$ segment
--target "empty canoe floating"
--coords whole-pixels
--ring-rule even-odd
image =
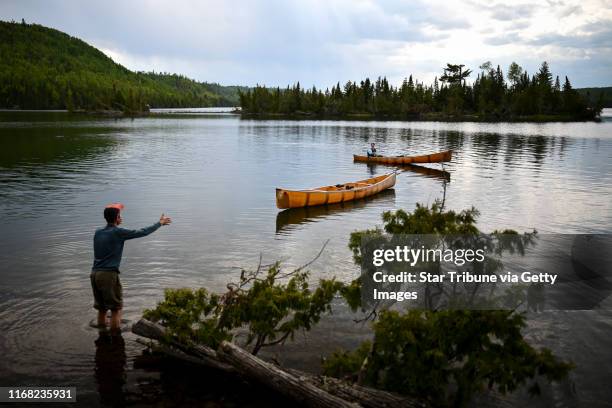
[[[365,162],[389,164],[405,164],[428,163],[449,162],[452,158],[452,149],[447,151],[425,155],[413,156],[378,156],[370,157],[366,156],[354,155],[354,161],[361,162]]]
[[[390,173],[355,182],[322,187],[306,190],[288,190],[276,188],[276,199],[277,207],[281,209],[303,207],[339,203],[367,197],[378,193],[394,186],[396,181],[396,172]]]

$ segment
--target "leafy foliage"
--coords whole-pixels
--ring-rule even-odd
[[[279,263],[274,263],[263,275],[261,267],[251,272],[243,270],[238,283],[231,283],[227,286],[228,290],[224,295],[209,294],[205,289],[168,289],[165,293],[165,298],[155,309],[145,311],[144,317],[153,321],[162,323],[168,328],[170,339],[203,344],[216,348],[222,340],[231,340],[237,328],[248,328],[246,344],[253,345],[252,353],[256,354],[263,347],[282,343],[291,338],[297,330],[308,330],[317,323],[322,315],[331,311],[331,302],[336,294],[343,289],[344,285],[334,279],[320,280],[315,290],[311,289],[308,281],[309,273],[300,268],[289,272],[283,272]]]
[[[370,341],[364,341],[358,348],[353,351],[340,350],[335,352],[328,358],[323,358],[322,365],[323,373],[328,376],[339,378],[351,379],[353,381],[357,381],[358,379],[356,375],[360,372],[361,368],[371,352],[372,344]]]
[[[238,90],[247,88],[223,87],[217,84],[200,83],[177,74],[133,72],[118,64],[99,50],[78,39],[56,30],[39,25],[0,21],[0,107],[4,108],[90,110],[112,109],[128,112],[142,112],[147,107],[186,107],[235,106],[238,102]]]
[[[442,75],[429,86],[414,80],[411,75],[398,87],[391,86],[385,76],[372,81],[368,78],[359,82],[348,81],[343,87],[338,84],[324,91],[315,87],[308,89],[302,88],[299,83],[285,89],[272,89],[261,86],[240,93],[240,104],[245,113],[254,114],[312,115],[323,116],[364,116],[408,118],[414,117],[439,118],[473,115],[489,120],[530,118],[543,120],[560,119],[571,120],[596,118],[603,105],[588,100],[570,88],[561,89],[552,83],[552,74],[547,63],[543,63],[538,73],[532,77],[517,64],[513,62],[509,68],[510,87],[506,82],[501,68],[493,69],[491,62],[480,65],[481,71],[471,85],[465,84],[472,71],[459,64],[447,64]]]
[[[537,350],[527,343],[520,332],[525,326],[525,315],[513,311],[497,310],[409,310],[402,313],[395,310],[383,310],[370,314],[377,319],[373,322],[374,336],[373,341],[364,343],[353,352],[336,352],[324,361],[323,367],[326,374],[360,381],[374,387],[428,399],[434,405],[448,405],[465,406],[476,391],[495,387],[501,393],[511,392],[533,379],[530,391],[535,393],[539,391],[537,376],[543,376],[548,380],[561,380],[573,366],[558,359],[547,349]],[[460,234],[477,237],[479,232],[475,224],[478,212],[473,208],[459,212],[445,211],[437,201],[430,208],[419,204],[411,214],[401,210],[383,213],[384,228],[352,232],[349,244],[356,262],[362,261],[361,240],[365,238],[382,237],[384,232],[396,237],[400,234],[437,234],[443,239],[446,234]],[[494,252],[523,253],[533,234],[521,235],[511,230],[496,231],[490,235],[496,240]],[[362,283],[355,280],[353,290]],[[507,296],[518,298],[514,292]]]
[[[573,365],[558,361],[547,348],[539,351],[528,345],[520,331],[525,325],[524,316],[507,311],[439,311],[435,312],[412,310],[402,314],[396,311],[382,311],[374,325],[374,342],[363,344],[352,353],[336,353],[324,363],[324,374],[338,376],[355,376],[362,368],[363,361],[367,358],[365,381],[368,385],[400,393],[425,397],[434,405],[445,405],[451,402],[461,406],[467,404],[473,393],[487,387],[496,386],[500,393],[511,392],[537,375],[545,376],[549,380],[560,380],[566,376]],[[457,392],[452,395],[448,385],[452,381],[456,386]],[[536,382],[530,389],[537,393],[538,387]]]
[[[219,319],[217,312],[222,305],[220,296],[209,292],[205,289],[165,289],[165,299],[154,309],[144,311],[143,317],[152,321],[158,322],[167,328],[167,341],[174,340],[185,344],[196,343],[204,344],[215,347],[223,340],[231,340],[232,336],[224,327],[219,327]]]
[[[389,234],[439,234],[443,235],[456,234],[477,234],[478,230],[475,226],[475,221],[480,212],[474,208],[464,210],[458,213],[451,211],[442,211],[442,203],[436,201],[430,207],[417,203],[416,208],[413,213],[408,213],[401,209],[395,212],[389,211],[383,212],[382,217],[384,224],[384,230],[378,229],[365,230],[352,232],[349,239],[349,247],[353,253],[354,263],[361,264],[361,241],[366,237],[370,238],[383,235],[383,231]]]

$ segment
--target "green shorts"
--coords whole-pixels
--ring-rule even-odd
[[[94,297],[94,308],[101,311],[122,309],[123,304],[122,297],[122,288],[118,272],[112,271],[93,270],[90,276]]]

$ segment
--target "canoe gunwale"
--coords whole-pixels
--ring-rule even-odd
[[[333,204],[365,198],[379,193],[384,190],[392,188],[396,182],[397,171],[388,173],[362,180],[357,183],[373,179],[378,179],[379,181],[357,188],[338,190],[320,190],[316,189],[302,190],[287,190],[276,187],[276,200],[277,208],[281,209],[305,207]],[[296,196],[301,196],[296,202]],[[350,182],[344,184],[353,184]]]

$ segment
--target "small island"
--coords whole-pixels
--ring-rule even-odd
[[[566,76],[562,86],[559,76],[554,79],[547,62],[543,62],[538,72],[531,76],[514,61],[507,71],[508,84],[499,65],[495,69],[489,61],[478,67],[481,71],[471,85],[466,81],[473,71],[466,69],[464,64],[448,64],[440,78],[436,77],[431,85],[415,81],[411,75],[398,87],[391,86],[385,77],[380,77],[374,82],[367,78],[359,83],[348,81],[341,89],[340,82],[330,90],[302,89],[299,82],[292,87],[271,89],[261,86],[240,93],[240,103],[243,115],[264,118],[284,117],[309,118],[448,121],[532,121],[536,122],[597,120],[604,105],[603,93],[599,94],[598,100],[594,103],[590,101],[589,95],[582,95],[573,87]]]

